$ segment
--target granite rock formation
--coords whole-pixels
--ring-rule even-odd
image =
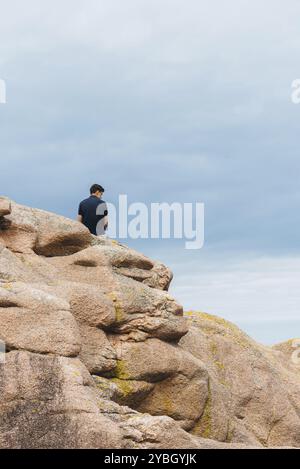
[[[167,292],[173,275],[168,268],[114,241],[95,237],[81,224],[57,215],[19,205],[5,198],[0,198],[0,339],[7,349],[0,362],[0,448],[224,448],[281,446],[300,447],[300,366],[291,360],[292,344],[283,344],[270,348],[257,344],[235,326],[219,318],[196,312],[183,313],[182,306]]]

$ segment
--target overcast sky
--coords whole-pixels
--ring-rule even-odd
[[[186,307],[216,313],[238,323],[259,340],[272,343],[300,335],[300,234],[299,141],[300,107],[291,102],[291,82],[300,76],[299,54],[300,46],[300,4],[298,0],[226,0],[61,0],[25,1],[0,2],[0,78],[7,82],[7,105],[0,105],[0,192],[24,204],[43,208],[72,217],[91,183],[99,182],[106,187],[106,200],[116,201],[119,193],[128,194],[129,201],[154,202],[204,202],[206,211],[206,245],[201,251],[185,251],[183,243],[168,241],[129,241],[130,245],[167,263],[176,274],[172,292]]]

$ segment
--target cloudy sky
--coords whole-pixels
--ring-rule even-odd
[[[0,78],[7,82],[7,105],[0,105],[0,192],[24,204],[44,208],[74,218],[79,200],[84,198],[91,183],[98,181],[106,187],[106,199],[115,203],[119,194],[127,194],[130,202],[205,202],[206,243],[201,251],[186,251],[183,243],[175,241],[129,241],[130,245],[168,264],[176,272],[172,292],[186,307],[218,314],[236,322],[257,339],[269,344],[300,335],[300,233],[299,142],[300,106],[291,103],[291,82],[300,76],[299,54],[300,44],[300,4],[298,0],[226,0],[43,0],[16,1],[0,2]]]

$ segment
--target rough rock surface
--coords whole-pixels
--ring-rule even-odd
[[[279,446],[300,447],[300,365],[290,358],[294,351],[291,342],[270,348],[257,344],[233,325],[219,318],[200,313],[183,313],[182,307],[167,293],[173,275],[167,267],[113,241],[94,237],[81,224],[50,213],[21,206],[4,198],[0,198],[0,340],[6,344],[6,356],[0,356],[0,448],[226,448]]]

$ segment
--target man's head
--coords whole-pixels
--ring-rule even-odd
[[[101,185],[97,184],[93,184],[90,189],[90,194],[99,198],[103,195],[104,191],[104,189]]]

